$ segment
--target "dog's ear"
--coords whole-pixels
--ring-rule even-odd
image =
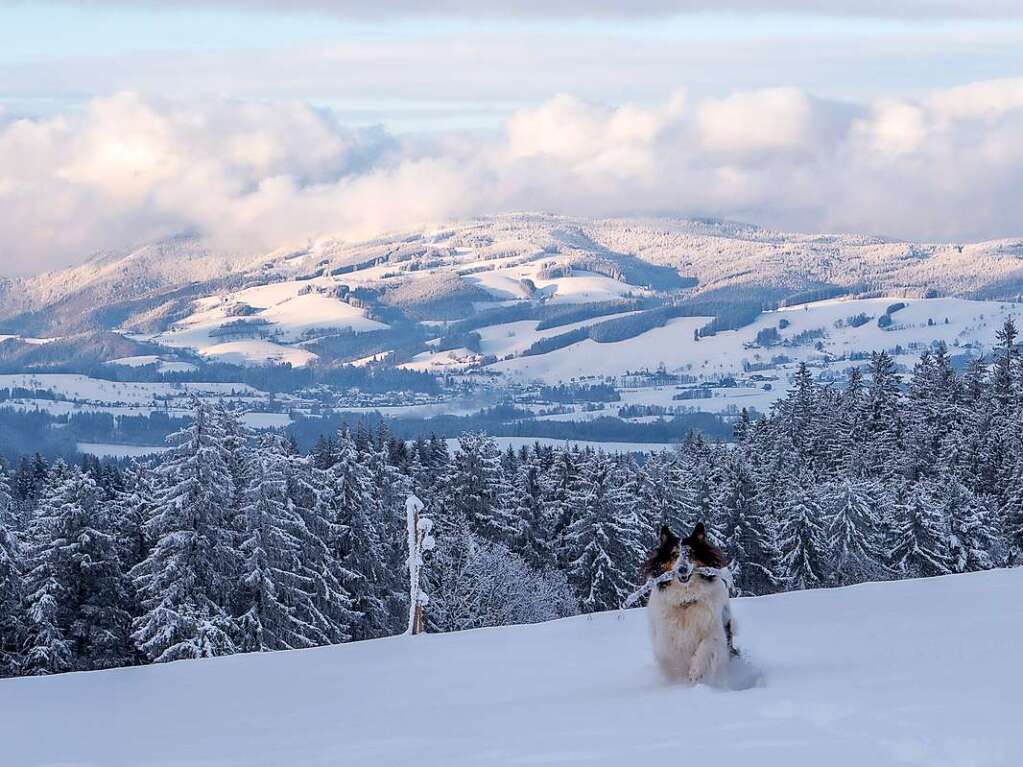
[[[690,540],[697,543],[704,543],[706,540],[706,532],[704,523],[701,521],[696,524],[690,537]]]
[[[677,536],[672,531],[669,526],[665,524],[662,527],[660,533],[660,543],[662,546],[667,545],[674,545],[678,540]]]

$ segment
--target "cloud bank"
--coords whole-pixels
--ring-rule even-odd
[[[145,5],[161,8],[220,8],[282,12],[306,11],[358,18],[413,17],[510,18],[548,17],[639,18],[710,12],[765,13],[782,13],[889,18],[995,18],[1020,17],[1023,12],[1017,0],[829,0],[825,3],[815,0],[640,0],[636,3],[617,0],[454,0],[379,0],[369,3],[359,0],[142,0],[64,0],[67,5],[120,7]]]
[[[962,240],[1023,235],[1023,79],[988,82],[937,91],[918,98],[891,98],[863,104],[836,103],[787,87],[692,100],[681,91],[652,106],[595,104],[565,94],[514,114],[497,137],[451,134],[395,137],[380,129],[351,129],[326,112],[301,103],[161,102],[129,93],[93,100],[84,111],[40,119],[0,121],[0,272],[19,273],[77,263],[96,250],[122,247],[182,231],[199,232],[221,247],[267,250],[323,234],[362,237],[386,230],[468,216],[524,209],[597,216],[663,213],[730,217],[796,230],[874,232],[910,238]]]

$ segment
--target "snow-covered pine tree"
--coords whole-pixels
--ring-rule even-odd
[[[646,479],[637,487],[639,502],[643,513],[649,524],[659,529],[661,524],[669,524],[675,529],[683,529],[674,525],[674,519],[681,504],[680,499],[676,497],[676,489],[673,474],[676,468],[674,455],[666,451],[661,451],[650,456],[642,468]]]
[[[7,473],[0,466],[0,677],[11,676],[18,672],[21,659],[20,652],[27,628],[24,583],[21,565],[21,548],[17,533],[15,503],[9,488]]]
[[[721,488],[715,500],[716,508],[714,516],[718,521],[732,564],[735,588],[743,595],[760,595],[775,592],[782,583],[780,553],[777,541],[777,522],[769,518],[758,506],[755,481],[740,455],[729,461]]]
[[[1023,564],[1023,460],[1013,475],[1012,486],[1007,498],[1001,507],[1000,512],[1002,531],[1007,547],[1007,565],[1016,566]]]
[[[930,480],[922,480],[913,484],[904,495],[898,509],[897,525],[894,530],[890,548],[891,565],[905,577],[928,577],[952,573],[949,522],[943,518],[938,499],[941,490]]]
[[[310,454],[313,461],[314,468],[322,470],[328,469],[332,466],[336,459],[335,446],[332,438],[321,434],[317,439]]]
[[[387,582],[394,577],[385,572],[388,565],[380,524],[382,506],[374,496],[373,478],[361,458],[376,453],[372,440],[365,439],[366,452],[360,453],[351,434],[345,428],[335,438],[336,463],[330,468],[328,506],[331,517],[333,535],[329,544],[347,579],[343,585],[353,600],[353,610],[359,615],[352,627],[353,638],[361,639],[379,636],[394,628],[388,624],[388,608],[383,601],[387,595]],[[397,528],[390,534],[398,536],[403,528]]]
[[[114,527],[114,531],[123,568],[128,571],[145,559],[149,552],[151,543],[147,527],[156,512],[159,495],[157,484],[157,478],[147,464],[135,463],[123,475],[123,489],[116,493],[108,504],[108,513]]]
[[[905,441],[902,475],[914,481],[924,476],[935,477],[947,436],[952,429],[961,430],[962,416],[959,406],[961,386],[944,346],[940,345],[933,350],[927,350],[921,356],[908,387],[908,396],[904,403]]]
[[[493,438],[481,433],[469,433],[462,436],[452,462],[449,491],[445,503],[447,514],[457,520],[464,520],[469,529],[483,537],[505,545],[514,540],[518,530],[518,524],[511,510],[505,506],[509,488],[501,466],[501,452]]]
[[[885,557],[881,549],[880,537],[881,527],[875,508],[875,503],[869,483],[847,480],[823,487],[821,496],[829,499],[825,511],[827,544],[830,551],[830,565],[828,569],[828,585],[840,586],[880,579],[886,576]]]
[[[75,660],[70,642],[60,624],[60,602],[64,597],[64,588],[53,573],[36,570],[35,575],[26,586],[27,621],[25,641],[19,666],[20,673],[28,675],[42,675],[66,672],[75,669]]]
[[[94,480],[79,469],[58,464],[52,472],[28,531],[26,590],[30,616],[26,660],[33,673],[49,673],[66,670],[107,668],[126,664],[131,656],[129,640],[130,616],[125,607],[130,604],[126,578],[121,568],[116,544]]]
[[[241,411],[222,402],[212,408],[214,417],[223,436],[221,441],[224,458],[232,480],[233,494],[231,508],[231,517],[229,524],[232,529],[239,527],[240,523],[238,519],[246,490],[247,470],[249,463],[249,452],[253,438],[252,431],[243,423]]]
[[[577,455],[568,449],[557,450],[549,467],[543,474],[540,481],[542,494],[543,512],[546,528],[550,531],[551,545],[556,556],[564,550],[563,539],[566,532],[574,520],[572,515],[574,510],[571,499],[579,474]]]
[[[1017,369],[1019,362],[1019,351],[1015,343],[1018,333],[1013,319],[1010,315],[1004,322],[1002,328],[996,332],[998,347],[995,357],[991,378],[992,394],[999,413],[1006,414],[1013,410],[1018,400],[1017,381]]]
[[[863,478],[884,479],[897,473],[899,453],[902,447],[903,427],[900,411],[901,390],[894,360],[884,351],[872,353],[870,368],[870,380],[866,397],[865,442],[863,446],[863,458],[861,465],[865,473]]]
[[[635,587],[637,566],[645,555],[641,524],[633,502],[622,493],[623,478],[613,459],[602,452],[596,452],[589,456],[580,468],[580,475],[569,502],[576,508],[573,514],[575,520],[565,533],[563,558],[568,564],[568,576],[583,611],[590,612],[618,608]]]
[[[305,575],[301,557],[304,550],[303,542],[308,533],[303,522],[290,501],[287,484],[288,456],[282,437],[268,434],[262,438],[258,447],[248,452],[245,483],[240,516],[242,568],[234,599],[238,628],[238,644],[241,651],[258,651],[301,648],[328,643],[329,637],[320,630],[325,620],[306,620],[315,611],[313,581]]]
[[[720,516],[721,509],[717,501],[725,470],[726,458],[731,449],[709,444],[698,434],[690,434],[673,455],[674,466],[670,478],[682,505],[677,511],[676,530],[690,530],[697,522],[704,521],[708,537],[715,545],[726,548],[730,522]],[[759,427],[754,423],[751,433]]]
[[[795,375],[793,386],[785,397],[774,405],[774,429],[789,446],[789,459],[795,457],[803,467],[821,475],[829,468],[828,463],[833,451],[830,444],[836,431],[827,420],[835,417],[835,410],[826,392],[815,383],[805,363],[800,363]]]
[[[698,510],[697,487],[694,481],[693,467],[682,465],[678,452],[663,451],[653,455],[641,466],[631,467],[638,475],[630,491],[638,499],[639,511],[643,518],[643,524],[655,535],[662,525],[667,525],[673,530],[691,530],[702,519]]]
[[[230,614],[230,602],[240,568],[233,506],[236,495],[223,428],[212,408],[197,399],[190,424],[169,438],[175,445],[158,469],[164,488],[149,527],[154,543],[146,559],[130,571],[144,612],[133,622],[133,638],[139,650],[154,663],[234,653],[236,626]]]
[[[779,546],[781,553],[781,574],[788,589],[811,589],[823,586],[828,579],[829,555],[822,511],[818,500],[811,489],[808,477],[790,477],[779,539]]]
[[[993,524],[992,515],[969,489],[953,476],[945,475],[937,483],[937,496],[938,514],[948,523],[949,541],[948,559],[952,571],[958,573],[989,569],[995,566],[995,553],[999,548],[997,526]]]
[[[314,456],[306,457],[288,452],[287,493],[291,507],[301,519],[305,527],[305,534],[301,539],[301,571],[312,585],[312,601],[304,615],[305,605],[299,605],[299,613],[302,620],[317,627],[330,643],[346,642],[352,638],[353,628],[362,616],[353,609],[354,600],[346,585],[357,580],[357,576],[345,570],[330,544],[340,535],[332,505],[333,494],[331,472],[316,468]]]
[[[655,515],[651,508],[642,500],[656,493],[652,489],[651,480],[644,466],[640,466],[633,456],[626,454],[618,458],[616,462],[623,476],[622,492],[626,498],[633,499],[639,526],[640,542],[644,549],[650,548],[657,542],[658,532],[664,523],[663,519]]]
[[[834,402],[836,411],[834,420],[835,438],[831,444],[835,452],[830,459],[836,470],[833,477],[848,478],[866,476],[866,468],[858,463],[863,459],[863,449],[866,444],[866,425],[867,417],[866,390],[861,367],[855,366],[850,369],[847,383]]]
[[[507,498],[513,515],[517,519],[519,531],[512,542],[511,549],[520,556],[534,569],[543,569],[554,565],[555,558],[552,542],[552,535],[545,512],[542,495],[541,482],[541,468],[534,454],[529,456],[523,461],[518,461]]]

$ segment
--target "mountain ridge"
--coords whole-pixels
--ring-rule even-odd
[[[400,231],[353,243],[330,236],[266,253],[220,252],[193,236],[181,236],[121,252],[104,253],[75,268],[7,281],[0,295],[0,331],[11,335],[49,337],[95,332],[118,332],[202,354],[214,345],[207,336],[187,344],[188,333],[203,315],[211,333],[262,339],[261,350],[240,355],[248,362],[277,359],[305,365],[313,356],[291,347],[277,354],[265,344],[302,344],[346,334],[387,330],[367,354],[402,345],[414,337],[419,345],[431,335],[430,327],[514,304],[594,304],[641,299],[659,303],[698,299],[759,307],[837,295],[943,296],[1014,300],[1023,296],[1023,239],[1003,239],[974,243],[918,243],[867,235],[786,233],[750,224],[714,219],[646,218],[595,219],[519,212]],[[311,315],[301,338],[272,316],[288,301],[287,316]],[[336,360],[352,359],[368,345],[343,340],[351,350]],[[317,336],[317,312],[324,312]]]

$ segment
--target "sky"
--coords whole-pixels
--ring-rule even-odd
[[[271,249],[329,233],[353,238],[458,217],[527,209],[582,215],[717,215],[782,228],[816,231],[842,230],[917,239],[979,239],[1022,236],[1023,129],[1023,4],[1015,0],[833,0],[657,0],[623,3],[606,0],[437,0],[429,4],[411,0],[210,0],[27,2],[0,0],[0,273],[17,274],[79,263],[93,254],[187,231],[229,249]]]

